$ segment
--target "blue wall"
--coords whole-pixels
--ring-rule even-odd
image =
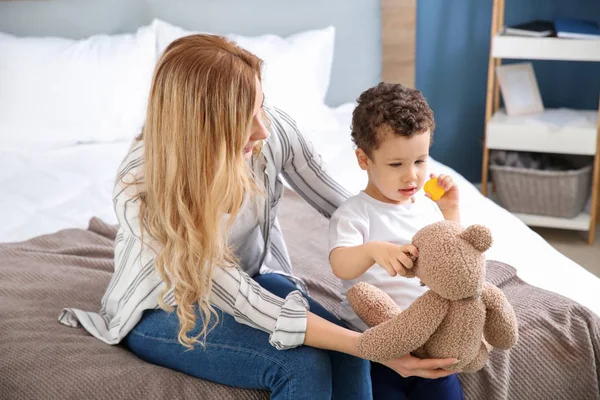
[[[483,138],[492,6],[492,0],[418,0],[417,23],[416,85],[424,94],[435,113],[436,129],[431,155],[437,160],[453,168],[473,182],[480,182]],[[585,63],[554,61],[533,61],[534,68],[545,108],[566,107],[589,109],[597,109],[600,90],[600,63]],[[506,0],[505,24],[510,25],[534,19],[552,19],[558,16],[593,19],[600,23],[600,0]]]

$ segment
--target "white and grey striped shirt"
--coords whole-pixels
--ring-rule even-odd
[[[249,246],[237,246],[243,251],[238,256],[241,265],[229,268],[216,267],[212,279],[212,290],[209,298],[212,304],[232,316],[239,322],[270,333],[270,343],[278,349],[292,348],[304,342],[308,303],[299,291],[292,292],[283,300],[260,287],[249,274],[274,272],[293,276],[290,260],[276,214],[277,208],[283,192],[282,176],[313,207],[328,218],[349,195],[325,170],[320,156],[314,152],[312,144],[301,135],[292,119],[286,114],[274,108],[264,107],[271,122],[271,133],[252,165],[257,177],[262,180],[267,193],[258,210],[258,218],[244,218],[234,222],[233,229],[242,233],[235,236],[236,241],[254,240],[259,254],[245,254]],[[80,324],[92,335],[109,344],[117,344],[131,331],[141,318],[144,310],[158,308],[158,297],[165,284],[154,268],[157,244],[149,243],[150,235],[145,231],[143,244],[139,221],[139,204],[135,185],[126,186],[126,177],[140,177],[143,170],[143,141],[135,141],[118,170],[113,197],[119,228],[115,243],[115,271],[102,299],[100,312],[89,312],[71,308],[63,309],[59,317],[61,323],[74,327]],[[173,289],[165,294],[164,299],[167,304],[175,305]],[[301,281],[294,279],[299,287],[304,288]],[[239,225],[253,223],[250,228]]]

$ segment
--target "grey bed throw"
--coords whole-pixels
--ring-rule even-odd
[[[82,329],[69,328],[58,323],[57,317],[62,307],[68,306],[96,310],[113,269],[113,253],[114,227],[92,218],[88,230],[74,229],[36,238],[26,242],[0,245],[0,399],[148,399],[268,399],[268,391],[232,388],[198,379],[144,362],[120,346],[109,346],[90,336]],[[510,352],[493,351],[487,368],[475,374],[459,376],[467,399],[591,399],[600,400],[600,318],[576,303],[560,296],[528,285],[517,277],[513,268],[490,260],[487,279],[501,288],[515,309],[520,327],[520,343]],[[327,238],[327,220],[317,214],[294,193],[287,190],[281,209],[280,217],[297,274],[306,280],[313,296],[332,312],[337,313],[339,298],[336,293],[340,283],[329,270],[326,258]]]

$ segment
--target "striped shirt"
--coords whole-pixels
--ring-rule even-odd
[[[321,157],[314,152],[312,144],[303,137],[290,117],[276,108],[264,107],[270,122],[270,136],[265,142],[261,152],[252,162],[253,170],[266,189],[258,210],[258,218],[242,218],[235,221],[231,229],[242,233],[233,236],[237,242],[253,240],[256,245],[251,247],[259,255],[245,254],[249,246],[231,242],[232,248],[246,249],[238,257],[242,262],[234,267],[215,267],[212,279],[212,288],[209,299],[214,306],[231,315],[239,322],[270,333],[269,342],[279,350],[303,345],[306,329],[308,303],[299,291],[292,292],[284,300],[265,290],[250,277],[256,273],[280,273],[291,277],[301,289],[306,289],[301,281],[294,278],[291,263],[276,214],[283,191],[282,177],[314,208],[328,218],[349,195],[325,170]],[[142,235],[139,220],[139,207],[136,185],[127,185],[127,177],[142,177],[144,161],[143,141],[135,141],[118,170],[113,195],[114,207],[119,225],[115,243],[115,269],[97,312],[84,311],[72,308],[63,309],[58,319],[62,324],[75,327],[81,325],[92,335],[109,344],[118,344],[140,320],[144,310],[159,308],[158,298],[165,285],[153,266],[159,247],[156,243],[149,243],[150,235],[146,232]],[[176,305],[172,287],[163,297],[166,304]],[[255,224],[249,227],[241,224]]]

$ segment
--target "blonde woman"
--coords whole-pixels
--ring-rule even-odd
[[[100,313],[63,309],[59,321],[72,326],[80,324],[96,337],[110,344],[124,343],[142,359],[204,379],[238,387],[269,389],[273,399],[371,399],[369,362],[356,357],[358,333],[346,328],[332,315],[306,295],[302,282],[294,277],[276,214],[283,188],[281,175],[317,210],[329,217],[349,194],[324,171],[321,160],[285,113],[265,106],[260,80],[261,60],[218,36],[195,35],[176,40],[166,49],[156,67],[149,100],[145,126],[118,170],[113,200],[119,224],[115,250],[115,272],[103,298]],[[456,360],[420,360],[407,356],[385,363],[400,374],[433,377],[448,375],[438,369]]]

